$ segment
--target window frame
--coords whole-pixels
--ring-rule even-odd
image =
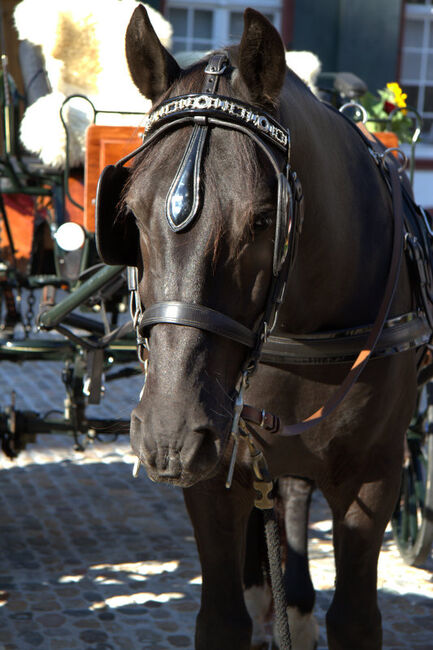
[[[418,89],[417,103],[413,106],[425,120],[432,121],[432,125],[427,132],[433,137],[433,107],[429,110],[424,110],[426,94],[426,90],[430,88],[433,94],[433,76],[428,77],[427,72],[430,56],[430,66],[433,66],[433,0],[428,0],[423,4],[405,3],[404,26],[402,41],[400,73],[400,85],[405,89],[414,88]],[[423,24],[422,37],[422,42],[418,45],[407,45],[405,42],[405,31],[409,21],[419,21]],[[418,77],[403,76],[403,72],[404,68],[403,63],[405,55],[419,54],[421,58],[420,63],[420,68]]]

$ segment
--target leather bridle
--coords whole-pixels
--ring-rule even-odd
[[[278,184],[272,276],[263,314],[258,325],[254,331],[223,313],[202,305],[177,301],[158,302],[142,310],[136,293],[135,298],[134,317],[138,346],[146,346],[151,327],[163,323],[194,327],[210,332],[242,344],[250,350],[242,372],[244,378],[253,372],[259,360],[261,348],[271,332],[277,320],[278,310],[282,302],[288,274],[295,255],[296,241],[302,228],[303,212],[303,199],[301,183],[290,166],[290,132],[270,115],[241,101],[217,94],[218,82],[222,75],[230,71],[228,55],[223,52],[212,55],[205,69],[205,79],[202,92],[170,98],[163,102],[146,118],[145,125],[146,136],[140,147],[116,163],[115,167],[118,171],[130,160],[168,132],[192,124],[193,129],[183,157],[169,190],[165,205],[165,209],[168,226],[175,232],[181,232],[188,228],[199,215],[201,204],[200,180],[204,145],[210,128],[214,127],[235,130],[248,136],[265,155],[274,171]],[[101,210],[100,202],[104,183],[104,174],[113,175],[113,170],[109,168],[101,176],[98,190],[96,212]],[[132,291],[137,291],[137,279],[130,275]],[[100,255],[104,260],[104,251],[100,249]]]

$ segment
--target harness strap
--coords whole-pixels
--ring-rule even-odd
[[[371,330],[365,345],[358,355],[345,378],[340,386],[325,404],[303,421],[290,425],[286,425],[277,432],[279,436],[287,437],[302,434],[321,422],[334,411],[343,400],[358,379],[362,371],[370,359],[383,330],[396,289],[400,272],[403,247],[403,214],[402,195],[398,173],[394,165],[383,158],[382,163],[389,175],[391,187],[394,218],[394,227],[391,260],[384,295],[374,324]],[[251,422],[251,407],[244,407],[240,417]],[[257,411],[252,416],[257,416]]]
[[[337,330],[308,335],[293,335],[269,336],[262,349],[260,362],[282,365],[317,365],[351,363],[356,357],[372,329],[372,325],[361,327],[354,327],[342,330]],[[419,347],[429,342],[431,335],[431,328],[424,312],[410,312],[387,320],[379,340],[372,354],[372,358],[378,358],[402,352]]]
[[[138,330],[141,336],[147,336],[150,328],[154,325],[163,323],[168,324],[174,324],[202,329],[227,338],[251,348],[255,346],[256,334],[251,330],[237,321],[222,313],[207,307],[198,304],[175,301],[167,301],[153,304],[142,313],[138,322]]]

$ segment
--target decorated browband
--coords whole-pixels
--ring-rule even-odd
[[[254,128],[258,134],[266,136],[276,145],[285,150],[288,145],[288,131],[268,114],[264,112],[255,112],[251,106],[240,101],[220,95],[196,93],[178,97],[171,98],[165,101],[156,109],[145,118],[144,124],[146,132],[150,132],[154,126],[163,122],[189,115],[218,118],[219,116],[225,120],[243,124],[250,128]]]

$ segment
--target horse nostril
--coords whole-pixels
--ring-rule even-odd
[[[143,420],[140,416],[137,408],[134,408],[132,412],[131,413],[131,427],[136,426],[140,426],[143,424]]]
[[[156,467],[160,476],[167,478],[171,477],[172,478],[178,477],[182,471],[182,466],[180,458],[180,452],[174,449],[160,448],[157,456]]]

